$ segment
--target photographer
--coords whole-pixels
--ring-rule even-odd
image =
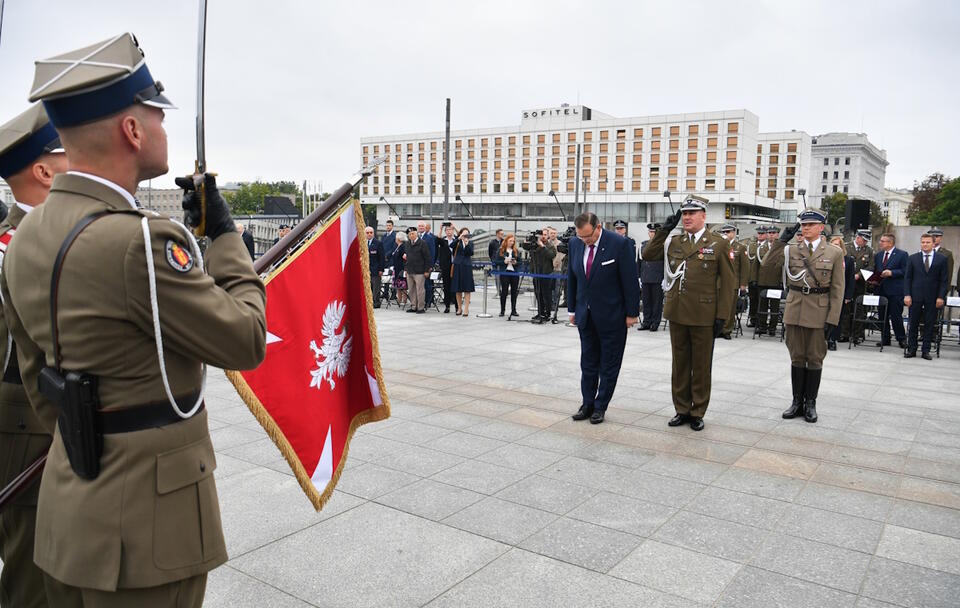
[[[549,241],[553,246],[557,248],[557,254],[552,262],[553,274],[565,274],[566,252],[566,248],[561,250],[558,232],[556,228],[551,226],[546,229],[549,231]],[[553,281],[554,286],[552,290],[551,307],[553,310],[557,310],[559,305],[562,289],[565,283],[564,279]]]
[[[461,228],[458,233],[458,237],[453,247],[452,266],[451,270],[452,282],[452,290],[456,294],[457,314],[468,317],[471,295],[475,290],[473,275],[472,260],[474,252],[474,246],[470,239],[470,231],[466,228]]]
[[[535,274],[553,274],[553,261],[557,254],[556,246],[549,239],[549,230],[545,229],[539,231],[539,237],[531,251],[531,272]],[[539,325],[550,320],[550,318],[554,279],[534,278],[534,288],[537,300],[538,314],[530,321]]]

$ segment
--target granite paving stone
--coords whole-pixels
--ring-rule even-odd
[[[875,557],[872,561],[861,591],[861,595],[874,599],[891,602],[904,607],[922,606],[924,608],[955,608],[960,597],[960,576],[942,572],[879,557]]]
[[[796,503],[869,519],[884,521],[894,501],[891,497],[838,487],[830,486],[811,482],[807,484],[796,498]]]
[[[600,492],[567,514],[569,518],[588,522],[645,537],[651,534],[677,512],[676,508],[661,505],[607,492]]]
[[[484,495],[472,491],[427,479],[423,479],[377,498],[375,502],[418,516],[437,521],[441,520],[483,499]]]
[[[448,525],[515,546],[559,517],[555,514],[493,497],[488,497],[448,517],[443,521]]]
[[[894,503],[886,522],[895,525],[960,539],[960,511],[949,508],[897,499]]]
[[[852,608],[857,599],[856,595],[795,578],[752,567],[744,567],[724,591],[714,606],[718,608],[768,608],[773,606],[788,608]]]
[[[742,563],[749,562],[770,532],[761,529],[684,511],[680,511],[657,530],[652,536],[656,540],[698,551],[717,557]]]
[[[777,523],[776,529],[787,534],[870,554],[875,553],[883,528],[881,522],[810,507],[794,503],[787,508]]]
[[[878,556],[960,576],[960,539],[887,524],[884,528],[876,554]]]
[[[872,557],[868,554],[779,533],[775,533],[768,536],[763,545],[754,557],[752,565],[758,567],[852,593],[857,593]]]
[[[561,517],[526,539],[518,547],[599,572],[606,572],[632,552],[643,541],[641,537],[589,523]]]
[[[766,529],[772,529],[776,526],[790,506],[790,503],[717,487],[708,487],[684,507],[684,510],[733,522]]]
[[[534,474],[529,476],[506,488],[497,493],[497,497],[561,515],[572,510],[597,493],[596,489]]]
[[[515,443],[511,443],[480,455],[477,460],[516,469],[530,473],[540,471],[564,458],[563,454],[522,445]]]
[[[235,608],[245,606],[269,606],[273,608],[309,608],[313,606],[287,593],[236,570],[228,565],[211,571],[208,575],[206,586],[206,593],[203,604],[204,608]]]
[[[467,460],[462,463],[444,470],[432,476],[434,480],[488,495],[493,494],[514,483],[526,477],[528,473],[477,460]]]
[[[802,480],[774,474],[733,467],[726,471],[711,484],[723,488],[757,495],[778,500],[791,501],[801,492],[805,485]]]

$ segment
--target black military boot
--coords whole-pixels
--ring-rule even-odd
[[[822,369],[807,369],[804,393],[805,398],[804,403],[804,417],[807,422],[814,423],[818,420],[816,409],[816,402],[822,373]]]
[[[791,366],[791,376],[793,399],[790,407],[781,414],[784,419],[792,419],[803,414],[804,406],[804,391],[806,374],[808,370],[805,368],[795,366]]]

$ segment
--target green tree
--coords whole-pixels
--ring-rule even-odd
[[[292,194],[299,201],[301,194],[300,188],[293,181],[263,182],[258,180],[253,182],[241,182],[238,190],[223,193],[234,215],[245,215],[261,213],[263,209],[265,197],[284,194],[288,195]]]
[[[822,211],[826,212],[827,216],[827,224],[833,226],[839,221],[845,217],[846,211],[846,205],[848,197],[846,193],[839,192],[823,198]]]
[[[948,182],[940,189],[935,198],[934,205],[928,212],[918,214],[910,217],[911,225],[960,225],[960,177]]]
[[[937,205],[937,197],[946,184],[951,181],[950,178],[939,172],[935,172],[926,178],[919,184],[914,183],[913,194],[914,198],[907,211],[907,215],[911,225],[915,225],[929,223],[924,218],[926,214],[932,211]]]

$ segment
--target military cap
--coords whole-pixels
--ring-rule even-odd
[[[870,240],[872,237],[872,233],[870,230],[864,229],[860,229],[856,231],[856,236],[858,236],[867,240]]]
[[[658,230],[662,227],[662,223],[648,223],[646,228],[650,231],[654,231]]]
[[[627,228],[627,224],[625,221],[621,220],[617,220],[613,223],[614,228]]]
[[[167,109],[176,107],[162,94],[163,84],[154,80],[146,65],[143,52],[132,34],[125,33],[93,45],[36,62],[35,78],[29,97],[30,101],[42,100],[53,125],[58,128],[73,126],[97,120],[114,114],[136,103]]]
[[[798,220],[800,224],[811,223],[825,223],[826,215],[822,210],[814,208],[807,208],[798,215]]]
[[[708,202],[710,202],[706,198],[694,195],[688,195],[680,207],[680,211],[695,211],[699,210],[706,211]]]
[[[943,236],[943,231],[940,227],[936,226],[933,226],[926,232],[932,236]]]
[[[721,233],[730,232],[734,232],[736,231],[736,227],[734,225],[730,224],[724,224],[719,227],[718,231]]]
[[[0,127],[0,177],[5,179],[17,173],[29,165],[45,153],[62,151],[58,134],[48,118],[42,104],[35,104],[26,111]]]
[[[283,229],[289,228],[289,226],[285,224],[280,224],[278,227],[278,229],[282,230]]]
[[[414,226],[409,226],[406,230],[406,231],[408,234],[412,232],[418,232],[418,228]]]

